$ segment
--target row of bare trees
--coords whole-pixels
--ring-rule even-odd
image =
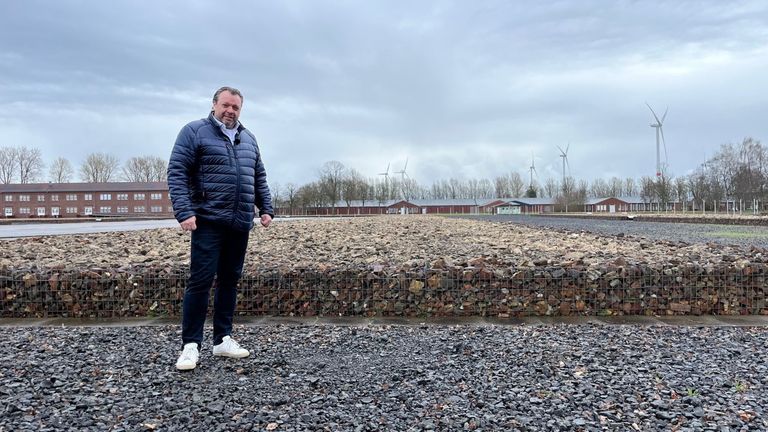
[[[130,158],[121,165],[119,159],[109,153],[97,152],[89,154],[79,167],[77,180],[84,182],[109,182],[118,181],[141,182],[166,181],[167,161],[159,157],[153,156],[143,156]],[[18,183],[22,184],[40,182],[45,180],[43,173],[46,167],[40,149],[23,146],[16,147],[0,147],[0,184]],[[75,170],[71,162],[66,158],[58,157],[50,164],[47,180],[54,183],[65,183],[75,181]]]
[[[370,179],[337,161],[326,162],[319,170],[317,180],[301,186],[291,183],[273,185],[273,195],[278,206],[293,209],[307,207],[330,207],[358,202],[363,204],[376,202],[380,204],[390,200],[404,199],[476,199],[520,197],[553,197],[563,208],[581,209],[589,198],[620,197],[639,197],[645,202],[655,204],[658,209],[670,208],[671,202],[692,210],[705,208],[711,210],[725,200],[740,202],[739,208],[752,208],[762,202],[768,202],[768,149],[754,138],[745,138],[740,144],[724,144],[717,153],[688,175],[675,177],[668,173],[659,177],[594,179],[590,181],[568,177],[562,180],[548,178],[540,185],[534,178],[527,181],[515,172],[489,179],[443,179],[434,181],[429,187],[424,187],[411,178],[393,176]]]

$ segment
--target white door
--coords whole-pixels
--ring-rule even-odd
[[[39,217],[43,217],[46,215],[45,208],[43,207],[38,207],[37,210],[37,216]]]
[[[54,217],[58,217],[60,213],[59,207],[52,207],[51,211],[51,215]]]
[[[616,206],[614,205],[609,205],[609,212],[611,213],[615,213],[616,211]]]
[[[87,217],[88,216],[92,215],[93,211],[93,208],[91,207],[85,207],[84,209],[84,213]]]
[[[7,207],[4,209],[5,215],[5,217],[12,217],[13,215],[13,209],[9,207]]]

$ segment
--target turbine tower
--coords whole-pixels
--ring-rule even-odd
[[[530,176],[529,189],[532,188],[533,184],[533,177],[536,172],[535,165],[535,158],[533,154],[532,155],[532,162],[530,168],[529,166]]]
[[[570,174],[570,168],[567,157],[567,151],[568,153],[570,143],[569,142],[565,150],[558,146],[556,147],[560,150],[561,154],[559,155],[562,159],[563,173],[563,181],[562,185],[565,204],[565,212],[568,213],[568,205],[569,195],[568,197],[569,189],[567,186],[566,169],[566,165]]]
[[[660,120],[657,115],[647,102],[646,103],[657,123],[651,123],[650,126],[656,129],[656,176],[660,177],[665,174],[666,168],[667,153],[663,130],[663,123],[667,114],[668,106]],[[660,143],[663,144],[665,157],[664,159],[664,163],[662,163],[660,155]]]
[[[403,195],[403,199],[408,200],[409,197],[407,196],[406,191],[406,187],[405,178],[408,177],[406,170],[408,162],[408,158],[406,158],[406,160],[402,170],[394,172],[401,175],[401,190]]]

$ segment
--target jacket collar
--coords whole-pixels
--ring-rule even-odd
[[[221,122],[217,119],[215,117],[211,111],[207,119],[217,132],[223,137],[228,139],[222,130],[220,126]],[[237,130],[235,137],[234,144],[239,144],[240,140],[239,138],[241,133],[245,128],[239,120]]]

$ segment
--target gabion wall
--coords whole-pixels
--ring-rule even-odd
[[[237,311],[238,315],[315,316],[501,317],[595,315],[645,315],[722,314],[729,315],[768,314],[766,303],[766,264],[739,265],[731,263],[720,266],[687,265],[664,268],[636,266],[589,268],[501,268],[473,267],[387,269],[376,266],[364,268],[265,268],[249,270],[240,281]],[[95,268],[87,270],[48,269],[0,270],[0,317],[46,318],[51,317],[96,318],[179,316],[188,268],[149,267],[118,269]]]

